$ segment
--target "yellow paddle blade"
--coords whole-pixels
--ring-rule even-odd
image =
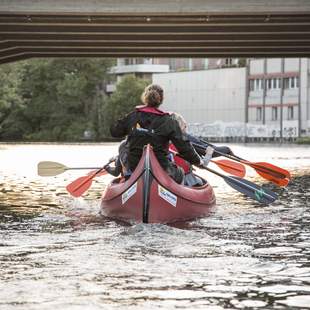
[[[43,161],[38,163],[38,175],[41,176],[55,176],[64,172],[67,170],[67,167],[64,165],[60,163],[49,161]]]

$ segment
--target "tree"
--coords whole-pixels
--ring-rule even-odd
[[[38,114],[39,119],[34,122],[39,125],[40,133],[35,130],[27,137],[41,140],[46,138],[49,134],[52,140],[60,141],[77,140],[81,139],[85,130],[89,130],[95,133],[94,124],[94,117],[96,117],[97,106],[96,105],[98,93],[96,91],[97,87],[106,77],[111,61],[104,59],[72,59],[69,61],[66,59],[54,59],[47,63],[46,67],[40,66],[39,71],[36,75],[42,81],[31,86],[34,90],[38,90],[31,102],[32,109],[30,109],[31,116]]]
[[[23,109],[23,101],[19,89],[21,83],[23,70],[23,64],[20,63],[15,65],[9,64],[0,66],[0,78],[1,82],[0,91],[0,136],[4,131],[8,130],[8,136],[18,138],[20,137],[23,127],[18,122],[14,122],[15,117],[12,115]]]
[[[0,68],[0,75],[7,77],[6,82],[0,86],[0,132],[0,138],[7,140],[12,139],[35,141],[76,141],[82,139],[85,129],[98,134],[98,107],[102,102],[102,95],[97,89],[107,78],[109,69],[114,61],[110,59],[85,59],[77,58],[75,59],[39,59],[26,61],[9,65],[8,70],[6,66]],[[96,134],[94,138],[101,138]]]
[[[103,113],[102,118],[104,121],[106,134],[109,136],[109,129],[110,125],[114,123],[118,119],[133,110],[133,108],[141,103],[141,96],[143,92],[145,87],[149,84],[150,81],[139,78],[137,78],[133,75],[128,75],[123,77],[121,81],[117,84],[116,90],[107,101],[103,109]]]

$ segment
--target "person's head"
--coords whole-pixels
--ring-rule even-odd
[[[143,103],[148,106],[157,108],[162,103],[163,99],[163,89],[159,85],[153,84],[149,84],[145,89],[141,97]]]
[[[187,124],[185,120],[182,115],[179,114],[175,112],[172,112],[171,115],[172,118],[177,121],[183,133],[185,133],[187,126]]]

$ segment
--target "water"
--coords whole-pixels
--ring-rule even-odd
[[[268,186],[279,194],[279,201],[269,206],[261,206],[233,190],[219,177],[200,171],[214,187],[217,198],[217,205],[210,217],[177,225],[144,224],[128,225],[102,218],[98,215],[101,190],[112,179],[109,175],[95,180],[85,196],[77,199],[71,198],[65,189],[66,185],[79,176],[85,175],[86,171],[69,171],[55,177],[43,178],[36,175],[36,164],[42,160],[58,161],[70,167],[101,166],[117,151],[117,144],[83,145],[2,145],[0,147],[0,310],[49,309],[213,309],[310,309],[310,193],[310,147],[285,147],[231,145],[235,153],[248,159],[271,162],[291,170],[294,176],[293,182],[285,189]],[[261,185],[262,180],[249,167],[247,178]]]

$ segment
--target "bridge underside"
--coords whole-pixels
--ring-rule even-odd
[[[145,11],[132,7],[127,11],[95,9],[86,12],[80,8],[75,11],[49,9],[28,11],[24,8],[9,6],[16,1],[7,1],[7,11],[0,3],[0,64],[35,57],[310,57],[310,6],[299,7],[297,11],[274,7],[253,9],[250,13],[241,8],[230,11],[214,7],[210,9],[203,7],[195,12],[189,10],[185,12],[177,8],[159,12],[145,8]]]

